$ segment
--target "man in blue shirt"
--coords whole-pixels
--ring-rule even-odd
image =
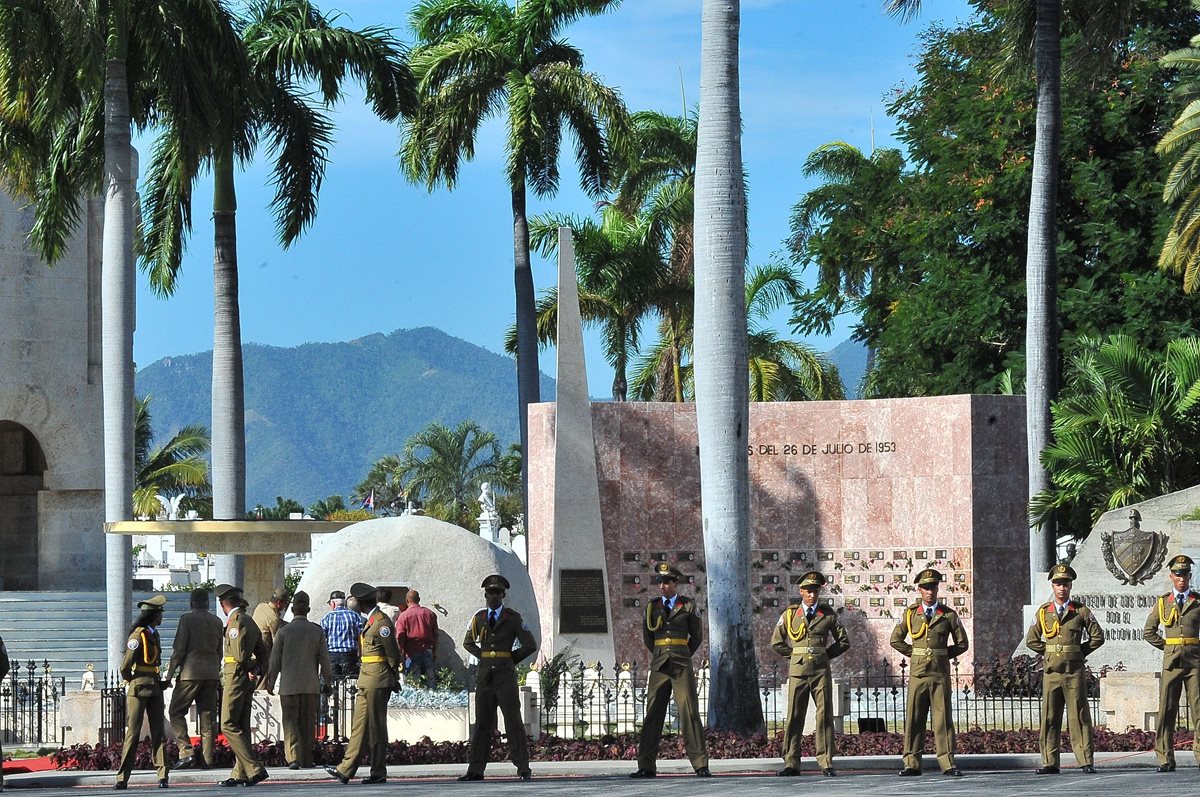
[[[359,613],[346,607],[346,600],[344,591],[337,590],[330,593],[329,604],[331,611],[321,619],[321,626],[325,634],[334,678],[357,677],[359,670],[359,637],[362,632],[364,621]]]

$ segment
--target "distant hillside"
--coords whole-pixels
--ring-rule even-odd
[[[847,339],[825,354],[837,366],[844,385],[847,398],[857,399],[860,394],[859,390],[861,382],[866,370],[868,351],[865,345],[852,339]]]
[[[504,447],[518,440],[515,369],[513,360],[429,327],[374,335],[343,343],[312,343],[289,349],[248,343],[244,347],[247,443],[247,503],[271,505],[278,494],[306,504],[334,493],[348,494],[378,458],[401,450],[405,441],[432,421],[453,426],[466,418],[497,434]],[[162,359],[137,372],[137,394],[154,396],[151,408],[156,432],[160,439],[189,423],[211,424],[211,352]],[[554,400],[555,382],[543,374],[541,399]]]

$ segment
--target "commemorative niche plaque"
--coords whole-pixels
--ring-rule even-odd
[[[571,570],[565,569],[560,572],[559,625],[559,633],[608,633],[606,602],[607,589],[601,569],[581,569]]]

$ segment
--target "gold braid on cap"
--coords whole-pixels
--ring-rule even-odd
[[[1058,619],[1057,611],[1053,613],[1053,627],[1047,625],[1047,615],[1050,604],[1048,603],[1043,605],[1038,613],[1038,618],[1040,627],[1043,634],[1047,640],[1052,639],[1058,636],[1062,622]]]
[[[914,630],[911,620],[913,615],[916,611],[915,608],[909,608],[906,612],[906,619],[907,631],[914,641],[922,638],[928,633],[928,622],[924,622],[918,629]]]
[[[786,627],[789,638],[794,642],[801,642],[808,634],[807,621],[803,621],[798,631],[793,627],[793,623],[796,616],[800,614],[799,607],[792,607],[788,610],[790,612],[786,618]]]
[[[1174,626],[1178,620],[1179,616],[1179,610],[1178,605],[1173,602],[1170,615],[1166,614],[1164,610],[1164,603],[1163,599],[1165,596],[1158,597],[1158,612],[1163,626],[1169,628]]]

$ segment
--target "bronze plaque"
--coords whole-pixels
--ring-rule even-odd
[[[559,614],[560,620],[559,633],[608,633],[606,603],[607,591],[603,576],[603,571],[599,569],[577,570],[564,570],[560,574]]]

